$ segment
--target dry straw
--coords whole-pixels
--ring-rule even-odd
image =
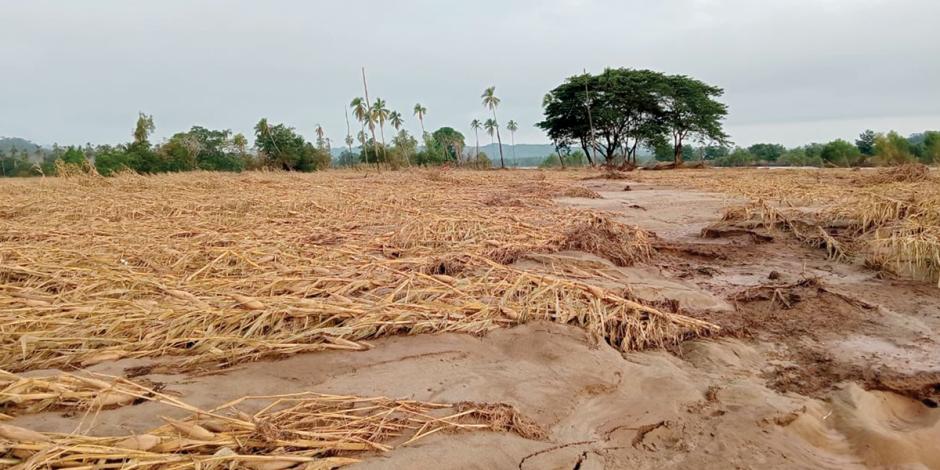
[[[869,174],[848,170],[720,170],[705,172],[686,171],[649,173],[643,176],[649,181],[695,187],[745,196],[753,201],[749,212],[742,209],[732,212],[728,217],[738,219],[755,217],[764,222],[789,230],[808,243],[826,248],[831,256],[838,258],[859,257],[869,264],[900,275],[940,283],[940,176],[923,165],[908,165],[903,167],[868,170]]]
[[[646,306],[634,299],[571,280],[534,275],[511,265],[527,253],[581,249],[626,265],[651,255],[646,233],[596,214],[560,208],[549,200],[569,188],[575,175],[549,172],[534,180],[528,172],[453,172],[444,178],[412,173],[329,172],[313,175],[269,173],[230,175],[203,173],[152,176],[122,175],[108,179],[86,174],[68,178],[9,181],[0,186],[0,281],[0,367],[14,373],[33,369],[82,367],[123,358],[161,358],[164,369],[187,370],[319,350],[359,350],[369,347],[365,341],[387,335],[455,332],[475,334],[536,319],[584,326],[623,350],[662,346],[717,330],[714,325]],[[519,201],[512,209],[492,204],[494,196]]]
[[[272,396],[243,397],[211,410],[200,410],[166,395],[125,381],[119,381],[139,395],[192,413],[185,419],[163,418],[165,424],[144,434],[106,437],[96,437],[71,434],[41,433],[11,425],[0,424],[0,465],[16,468],[79,468],[216,469],[243,468],[264,470],[285,469],[330,469],[355,463],[369,453],[389,451],[395,445],[407,445],[433,433],[473,430],[512,432],[529,439],[545,439],[545,434],[539,426],[521,415],[512,406],[468,403],[452,405],[373,397],[364,397],[306,393]],[[258,410],[250,415],[245,409]]]

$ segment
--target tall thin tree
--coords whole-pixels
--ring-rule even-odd
[[[352,145],[354,141],[353,137],[351,133],[351,128],[349,120],[348,111],[345,107],[344,112],[347,129],[347,133],[345,138],[345,142],[347,145],[350,157],[352,154]]]
[[[376,168],[380,167],[378,159],[378,146],[375,134],[375,122],[371,111],[372,107],[370,103],[365,69],[363,66],[361,70],[364,92],[366,109],[371,110],[368,112],[369,128],[372,135],[373,147],[375,151],[376,163]]]
[[[353,109],[354,115],[362,124],[362,130],[364,131],[367,125],[372,135],[373,147],[376,159],[376,165],[378,168],[378,146],[375,134],[375,123],[371,109],[368,105],[368,101],[360,97],[352,99],[350,106]],[[365,144],[363,144],[361,151],[365,153]]]
[[[397,111],[391,111],[388,116],[389,122],[396,131],[400,131],[402,126],[404,122],[401,114]]]
[[[422,137],[426,134],[425,128],[423,122],[423,117],[427,114],[427,109],[419,103],[416,103],[413,109],[414,115],[418,117],[422,131]]]
[[[479,146],[479,137],[478,132],[481,127],[481,122],[477,119],[473,119],[470,124],[472,129],[474,130],[476,143],[475,146],[475,154],[473,158],[474,162],[478,157],[480,153]]]
[[[326,145],[325,142],[325,132],[321,125],[318,123],[315,129],[315,133],[317,137],[317,144],[318,148],[324,149]]]
[[[514,164],[517,162],[516,157],[514,138],[514,134],[518,129],[518,124],[514,120],[510,120],[507,124],[507,129],[511,134],[511,142],[513,154],[513,160]]]
[[[484,90],[481,96],[482,102],[484,106],[491,110],[495,126],[497,140],[499,141],[499,148],[501,168],[505,168],[501,138],[499,131],[498,121],[496,115],[496,110],[501,100],[495,95],[495,86],[491,86]]]
[[[387,160],[386,143],[384,135],[384,125],[389,116],[389,111],[386,107],[386,102],[378,97],[372,107],[372,116],[374,121],[378,123],[380,129],[380,133],[382,141],[383,151],[383,157]]]
[[[491,144],[495,144],[494,137],[495,133],[498,129],[498,125],[496,121],[490,118],[485,121],[483,125],[487,133],[491,138]]]

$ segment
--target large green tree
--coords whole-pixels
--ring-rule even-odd
[[[187,132],[174,134],[168,141],[158,147],[157,153],[161,160],[162,171],[187,171],[195,169],[213,171],[241,171],[245,169],[248,163],[246,150],[247,142],[244,136],[240,134],[233,136],[229,130],[213,130],[198,126],[194,126]]]
[[[327,168],[331,159],[329,154],[306,141],[291,128],[282,124],[270,125],[267,120],[263,118],[255,125],[255,144],[259,151],[259,155],[266,166],[291,171],[312,171]]]
[[[897,165],[911,162],[915,160],[914,156],[911,151],[911,146],[907,139],[894,131],[884,134],[879,134],[876,138],[874,146],[875,157],[879,164],[884,165]]]
[[[858,148],[851,143],[842,139],[837,139],[826,144],[822,149],[820,155],[823,161],[832,166],[849,166],[857,164],[862,155]]]
[[[874,146],[877,135],[872,129],[864,130],[855,141],[856,146],[863,155],[868,156],[874,156]]]
[[[685,76],[667,76],[655,71],[609,68],[599,75],[584,74],[573,76],[547,94],[543,100],[544,119],[538,124],[558,146],[579,142],[588,159],[595,152],[599,152],[609,166],[621,157],[625,163],[635,164],[639,148],[662,148],[672,140],[672,159],[681,164],[685,140],[690,138],[715,144],[724,144],[728,138],[721,128],[721,122],[727,111],[725,105],[713,99],[721,95],[721,90]]]
[[[441,146],[443,151],[446,155],[446,159],[460,163],[460,157],[465,146],[465,139],[463,134],[450,127],[441,127],[432,133],[431,137]]]
[[[785,146],[779,144],[765,143],[759,143],[749,146],[748,150],[758,161],[771,162],[777,161],[787,150]]]
[[[924,141],[923,143],[925,150],[924,162],[930,164],[940,164],[940,131],[926,131],[924,134]]]
[[[683,163],[683,145],[687,139],[692,138],[704,142],[723,144],[728,141],[728,136],[723,130],[721,122],[727,114],[727,106],[715,99],[723,95],[722,89],[683,75],[666,76],[661,83],[661,105],[663,109],[664,123],[670,131],[674,149],[674,162],[677,166]]]

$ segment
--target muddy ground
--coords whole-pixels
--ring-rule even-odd
[[[637,298],[668,303],[686,314],[710,320],[725,328],[720,337],[687,341],[673,350],[622,354],[577,328],[538,322],[477,337],[451,334],[387,338],[371,342],[375,347],[365,352],[324,352],[248,364],[205,376],[145,375],[134,379],[153,383],[197,407],[209,408],[243,395],[267,395],[300,391],[402,397],[441,402],[506,402],[548,430],[548,441],[526,440],[516,435],[486,432],[435,435],[366,460],[354,468],[618,469],[622,468],[940,468],[940,344],[940,292],[929,284],[887,278],[865,267],[826,260],[825,252],[803,247],[783,233],[722,233],[713,238],[701,237],[702,229],[718,222],[722,208],[739,201],[726,196],[628,181],[591,180],[583,182],[603,198],[560,198],[561,204],[616,212],[620,221],[656,232],[656,254],[649,264],[618,268],[606,260],[579,252],[530,255],[516,262],[518,268],[556,273],[583,266],[603,275],[581,280],[607,287],[630,286]],[[150,402],[82,417],[53,412],[17,417],[12,423],[43,431],[87,430],[98,435],[146,431],[163,415],[182,416],[183,412]],[[146,361],[126,360],[93,366],[92,371],[119,374]]]

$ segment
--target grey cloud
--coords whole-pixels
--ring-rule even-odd
[[[44,143],[120,142],[128,139],[137,110],[154,114],[160,138],[196,124],[248,133],[260,116],[293,125],[309,136],[319,122],[338,143],[345,133],[344,106],[362,91],[358,67],[367,66],[371,96],[380,96],[408,116],[417,100],[429,108],[428,126],[451,125],[469,135],[468,121],[485,115],[478,98],[484,87],[495,84],[502,99],[501,120],[515,119],[521,124],[517,142],[543,142],[546,138],[532,125],[539,120],[541,96],[570,74],[612,66],[647,68],[692,75],[725,88],[730,109],[728,127],[736,142],[779,141],[792,145],[817,138],[830,122],[831,138],[848,136],[846,123],[886,127],[895,121],[902,132],[940,126],[940,31],[931,23],[940,16],[940,2],[929,0],[794,0],[790,1],[678,0],[655,2],[603,0],[442,1],[420,0],[346,2],[270,1],[164,1],[90,0],[81,2],[0,0],[5,25],[0,30],[0,135],[19,135]]]

